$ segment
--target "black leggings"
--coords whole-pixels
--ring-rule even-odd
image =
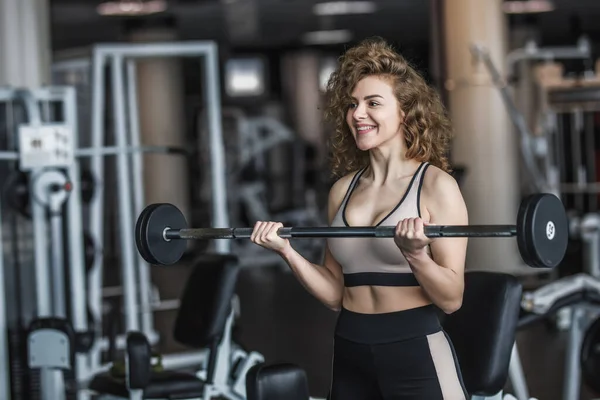
[[[450,340],[441,327],[435,308],[431,305],[404,311],[381,314],[362,314],[343,309],[339,316],[335,336],[331,387],[328,400],[463,400],[468,399],[454,350]]]

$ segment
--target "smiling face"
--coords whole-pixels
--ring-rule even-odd
[[[393,86],[385,79],[375,76],[367,76],[357,83],[352,93],[353,100],[347,112],[346,120],[358,148],[364,151],[372,149],[392,140],[402,138],[402,131],[401,127],[402,121],[399,105],[393,90]]]

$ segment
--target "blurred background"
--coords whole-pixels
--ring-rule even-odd
[[[598,350],[589,350],[596,367],[582,364],[582,342],[598,344],[589,332],[598,315],[600,264],[600,141],[599,8],[599,0],[346,0],[0,0],[0,173],[5,312],[6,364],[12,399],[36,397],[25,389],[31,379],[25,365],[23,336],[32,320],[47,315],[65,316],[78,332],[90,332],[88,348],[80,353],[72,385],[81,389],[111,362],[110,347],[124,348],[123,334],[140,329],[170,368],[194,368],[205,353],[174,336],[182,296],[203,254],[214,251],[235,254],[242,268],[236,285],[234,344],[269,361],[290,361],[305,367],[313,397],[327,396],[336,315],[308,295],[277,256],[244,240],[191,242],[183,258],[173,266],[148,265],[139,256],[132,236],[137,217],[148,203],[176,204],[191,227],[247,227],[259,220],[281,221],[287,226],[326,226],[327,194],[335,179],[330,173],[327,143],[331,130],[322,120],[323,90],[343,51],[363,39],[379,35],[394,45],[440,94],[456,129],[449,159],[468,206],[471,224],[514,224],[522,198],[534,192],[550,192],[560,197],[569,215],[569,247],[561,266],[551,270],[530,268],[521,258],[516,240],[474,239],[469,242],[467,269],[506,272],[517,276],[527,293],[536,294],[542,311],[523,308],[523,317],[535,314],[535,323],[523,325],[517,335],[522,371],[508,380],[505,389],[544,400],[599,398]],[[36,204],[34,181],[46,169],[58,168],[74,186],[77,198],[56,207],[62,219],[55,221],[45,213],[53,203]],[[64,130],[72,157],[68,161],[23,147],[24,127],[37,124]],[[310,261],[321,262],[324,240],[293,239],[293,246]],[[526,387],[515,388],[516,375],[525,379]],[[205,299],[199,310],[214,301]]]

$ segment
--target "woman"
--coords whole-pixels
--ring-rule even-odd
[[[466,238],[447,238],[432,240],[423,235],[426,224],[465,225],[469,223],[466,207],[456,181],[450,176],[446,153],[451,133],[450,124],[438,96],[412,67],[382,39],[369,39],[346,51],[328,82],[326,115],[336,129],[331,140],[333,172],[342,177],[332,185],[329,196],[329,220],[331,226],[395,226],[395,238],[328,238],[323,265],[311,263],[294,250],[287,239],[280,238],[276,232],[282,223],[257,221],[251,238],[252,242],[279,253],[305,288],[329,308],[340,311],[335,331],[331,400],[445,399],[458,400],[467,398],[456,358],[450,341],[441,327],[436,309],[451,313],[461,308],[464,284],[464,267],[467,243]]]

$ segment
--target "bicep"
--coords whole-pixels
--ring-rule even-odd
[[[343,274],[341,265],[337,261],[331,253],[329,246],[325,243],[325,248],[323,264],[325,268],[327,268],[340,283],[343,279]]]
[[[468,225],[468,215],[466,205],[459,189],[455,182],[444,182],[439,189],[433,191],[432,195],[428,201],[428,209],[430,216],[430,224],[439,225]],[[468,239],[461,237],[459,238],[435,238],[431,244],[432,257],[440,266],[448,268],[459,274],[463,274],[465,266],[467,245]]]

